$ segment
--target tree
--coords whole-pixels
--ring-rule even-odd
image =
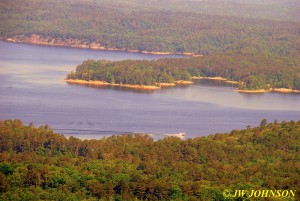
[[[265,127],[267,124],[267,119],[262,119],[260,125],[261,127]]]

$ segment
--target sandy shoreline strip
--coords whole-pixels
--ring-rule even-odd
[[[271,92],[286,93],[300,93],[300,90],[296,90],[285,88],[272,88],[268,90],[263,89],[255,90],[242,90],[238,89],[234,90],[237,92],[246,93],[264,93]]]
[[[221,77],[203,77],[203,79],[216,80],[226,81],[228,79]]]
[[[236,84],[240,84],[240,82],[229,80],[225,78],[221,77],[198,77],[195,76],[191,78],[196,80],[199,79],[215,80],[218,80],[223,81],[227,83]]]
[[[194,84],[193,83],[192,81],[180,80],[179,81],[175,81],[175,84],[184,85]]]
[[[65,82],[69,83],[78,84],[86,85],[101,86],[117,86],[131,88],[135,89],[152,90],[160,89],[162,87],[151,85],[138,85],[120,84],[113,84],[103,81],[94,81],[90,80],[90,81],[74,79],[65,79]]]
[[[90,81],[75,79],[65,79],[65,82],[79,84],[89,84],[102,86],[105,85],[111,85],[110,83],[102,81]]]
[[[65,82],[75,84],[87,85],[100,86],[117,86],[131,88],[135,89],[150,90],[154,90],[161,89],[161,87],[170,87],[178,85],[184,85],[191,84],[194,82],[181,80],[174,82],[176,83],[157,83],[157,85],[139,85],[121,84],[113,84],[103,81],[94,81],[90,80],[90,81],[75,79],[65,79]]]
[[[235,89],[234,91],[242,93],[261,93],[272,92],[272,90],[266,90],[262,89],[256,90],[247,90]]]
[[[226,83],[235,84],[242,84],[240,82],[228,80],[225,80]]]
[[[296,90],[285,88],[274,88],[272,89],[274,92],[285,93],[300,93],[300,90]]]
[[[174,83],[158,83],[158,86],[163,87],[171,87],[177,85]]]

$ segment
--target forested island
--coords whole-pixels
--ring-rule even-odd
[[[55,133],[47,126],[36,127],[32,124],[25,125],[19,120],[5,120],[0,122],[0,200],[7,200],[93,200],[212,200],[224,200],[223,190],[229,189],[233,191],[237,189],[271,189],[296,190],[296,197],[289,200],[299,200],[299,186],[300,176],[299,172],[300,162],[300,121],[280,122],[268,123],[264,118],[259,126],[254,128],[248,127],[243,130],[234,130],[229,133],[220,133],[203,137],[183,140],[173,137],[169,137],[156,141],[146,135],[129,135],[113,136],[97,140],[83,140],[73,137],[67,138],[60,134]]]
[[[106,61],[102,60],[98,61],[88,60],[77,66],[76,71],[68,74],[66,78],[68,82],[83,84],[99,85],[104,84],[131,86],[149,86],[149,89],[156,89],[160,86],[168,86],[187,82],[189,85],[193,79],[221,77],[219,78],[236,83],[240,91],[255,91],[259,90],[266,91],[300,92],[300,64],[299,59],[291,58],[279,59],[274,56],[260,54],[253,57],[247,53],[231,52],[230,54],[224,53],[209,55],[201,57],[161,59],[149,61],[145,60]]]

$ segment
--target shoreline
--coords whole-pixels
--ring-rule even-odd
[[[263,93],[272,92],[272,90],[258,89],[260,90],[249,90],[235,89],[234,91],[241,93]]]
[[[284,93],[300,93],[300,90],[296,90],[285,88],[273,88],[274,93],[275,92]]]
[[[189,85],[194,83],[191,81],[180,80],[173,83],[157,83],[154,85],[142,85],[122,84],[114,84],[103,81],[98,81],[88,80],[90,81],[75,79],[65,79],[64,81],[68,83],[75,84],[83,85],[102,86],[115,86],[128,88],[142,90],[157,90],[161,89],[165,87],[173,87],[179,85]],[[236,89],[233,91],[240,93],[247,93],[251,94],[260,93],[270,93],[268,92],[277,93],[300,93],[300,90],[296,90],[285,88],[272,88],[267,90],[263,89],[253,90],[248,90]],[[208,78],[208,79],[215,80],[230,81],[220,77],[216,77],[212,78]],[[195,78],[192,79],[207,79],[206,77],[202,78],[199,77]]]
[[[263,89],[253,90],[247,90],[235,89],[236,92],[243,93],[267,93],[271,92],[280,93],[300,93],[300,90],[296,90],[285,88],[272,88],[268,90]]]
[[[135,89],[150,90],[154,90],[161,89],[161,87],[153,85],[139,85],[121,84],[114,84],[103,81],[96,81],[88,80],[90,81],[75,79],[65,79],[64,81],[68,83],[83,85],[103,86],[117,86],[129,88]]]
[[[266,89],[250,90],[245,90],[236,88],[238,89],[233,90],[240,93],[267,93],[271,92],[280,93],[300,93],[300,90],[297,90],[285,88],[271,88],[267,90]],[[227,83],[236,84],[242,84],[241,82],[233,81],[227,79],[222,77],[192,77],[192,79],[199,80],[199,79],[216,80],[223,81]]]
[[[185,52],[179,53],[152,51],[154,52],[135,50],[129,50],[125,48],[108,48],[104,46],[103,46],[98,42],[89,43],[83,42],[77,39],[67,39],[63,41],[60,37],[56,42],[54,38],[49,37],[45,38],[35,34],[32,34],[31,37],[27,37],[21,36],[23,38],[18,38],[17,36],[6,38],[0,38],[0,40],[7,42],[15,43],[28,44],[44,46],[65,47],[73,48],[88,49],[94,50],[113,51],[118,51],[134,53],[148,54],[157,55],[180,55],[190,57],[198,57],[203,56],[203,55],[190,52]]]
[[[75,79],[65,79],[64,81],[68,83],[75,84],[84,85],[103,86],[116,86],[129,88],[143,90],[157,90],[162,88],[163,87],[172,87],[178,85],[188,85],[193,83],[194,82],[181,80],[174,82],[176,83],[158,83],[155,85],[141,85],[123,84],[115,84],[109,83],[105,81],[96,81],[88,80],[90,81]]]
[[[225,78],[219,76],[215,77],[194,77],[196,76],[192,77],[192,79],[199,80],[199,79],[214,80],[223,81],[227,83],[236,84],[241,84],[240,82],[229,80]]]
[[[182,80],[177,80],[179,81],[175,81],[175,86],[176,84],[181,85],[189,85],[194,83],[192,81]]]

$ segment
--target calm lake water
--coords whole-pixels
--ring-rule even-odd
[[[90,59],[120,60],[127,59],[158,59],[166,56],[119,52],[40,46],[0,42],[0,119],[20,119],[27,124],[31,122],[38,126],[47,124],[55,130],[68,136],[72,135],[83,138],[98,138],[107,135],[129,132],[156,133],[169,133],[186,132],[188,138],[211,134],[218,132],[228,132],[234,129],[242,129],[248,125],[257,126],[264,117],[272,122],[276,119],[280,121],[300,120],[300,94],[285,94],[275,93],[253,94],[245,94],[234,92],[234,87],[219,81],[198,81],[193,85],[182,87],[167,88],[153,92],[144,92],[112,87],[97,88],[68,84],[63,81],[67,73],[76,68],[83,60]],[[167,57],[181,57],[176,55]]]

